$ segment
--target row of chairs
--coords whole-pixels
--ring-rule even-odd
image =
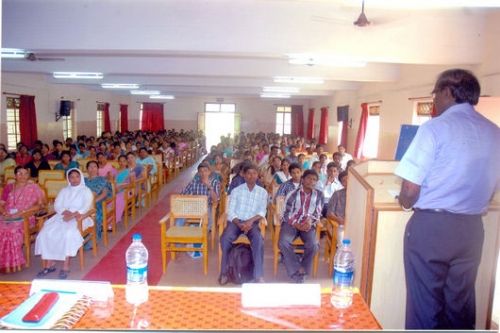
[[[206,196],[186,195],[171,195],[170,199],[171,211],[159,221],[161,228],[161,248],[163,273],[166,272],[167,253],[171,253],[171,258],[175,260],[176,252],[202,251],[204,275],[208,275],[208,202]],[[273,260],[274,276],[277,272],[280,253],[278,244],[281,225],[281,218],[284,208],[284,199],[279,197],[271,215],[272,223],[268,224],[268,218],[262,218],[260,222],[260,228],[263,238],[265,238],[267,225],[272,225],[271,230],[274,257]],[[316,238],[319,243],[321,230],[326,232],[326,240],[324,258],[328,264],[330,276],[333,268],[333,259],[336,251],[338,223],[330,219],[322,219],[316,230]],[[219,239],[225,229],[227,221],[227,214],[224,209],[217,219],[217,224]],[[189,225],[181,226],[175,226],[175,220],[179,218],[184,218],[193,223],[197,223],[200,227],[193,227]],[[296,238],[293,243],[296,253],[304,253],[303,244],[301,238]],[[313,277],[317,274],[319,255],[318,251],[313,260]],[[243,233],[233,244],[245,243],[249,245],[249,240]],[[222,251],[219,243],[218,252],[218,266],[220,270]],[[214,247],[215,224],[212,231],[212,250]],[[215,218],[216,202],[212,207],[213,218]],[[225,200],[221,199],[220,205],[226,207]],[[195,247],[195,243],[201,244],[201,248]],[[175,244],[183,244],[182,248]],[[229,196],[225,199],[229,200]]]

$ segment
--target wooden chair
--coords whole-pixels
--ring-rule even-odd
[[[113,235],[116,233],[116,197],[115,182],[111,183],[112,189],[112,196],[109,198],[103,201],[102,205],[103,205],[102,209],[103,227],[103,237],[104,245],[107,246],[108,244],[108,234],[107,230],[109,225],[111,225]]]
[[[65,180],[65,175],[63,170],[40,170],[39,172],[38,179],[38,183],[41,187],[45,187],[45,182],[50,179],[53,180]]]
[[[276,276],[278,267],[278,263],[280,255],[280,250],[278,245],[280,236],[281,224],[281,218],[283,214],[285,207],[285,197],[279,196],[276,201],[276,208],[274,214],[274,229],[273,246],[274,258],[273,262],[274,274]],[[304,243],[300,237],[296,237],[292,244],[295,248],[293,252],[301,254],[305,253],[303,248]],[[315,255],[313,259],[313,270],[312,274],[314,278],[317,274],[319,255],[319,250]],[[321,228],[321,223],[320,221],[316,228],[316,239],[319,244]]]
[[[150,191],[148,191],[148,179],[144,174],[143,176],[135,181],[135,184],[137,188],[136,192],[137,194],[136,200],[136,204],[140,207],[141,207],[143,202],[144,202],[144,208],[145,208],[149,207],[150,201]]]
[[[5,185],[9,183],[13,180],[15,180],[15,175],[14,173],[15,167],[8,167],[4,169],[4,183]]]
[[[21,213],[23,220],[23,230],[24,246],[26,263],[26,267],[30,267],[31,259],[31,243],[35,240],[38,233],[44,220],[49,215],[47,214],[44,215],[45,218],[36,216],[36,222],[34,225],[30,225],[30,217],[42,211],[39,207],[34,207]]]
[[[79,159],[78,161],[80,170],[83,172],[87,172],[86,166],[88,162],[92,160],[92,159],[85,158],[83,159]]]
[[[334,259],[336,253],[338,240],[338,230],[339,226],[338,222],[337,222],[332,219],[328,218],[324,218],[320,221],[322,221],[323,229],[326,233],[325,242],[324,260],[328,262],[328,268],[329,276],[331,276],[333,271],[333,267]]]
[[[219,232],[219,240],[227,224],[227,210],[219,218],[217,223]],[[247,236],[242,233],[232,244],[234,245],[242,243],[245,244],[251,244]],[[259,222],[259,225],[262,236],[265,240],[265,234],[267,223],[266,218],[262,218]],[[221,268],[222,250],[220,244],[220,240],[219,242],[218,257],[218,263],[219,273]],[[227,203],[226,207],[229,207],[230,196],[227,196]]]
[[[151,200],[156,199],[158,198],[161,185],[162,174],[163,172],[161,163],[157,163],[157,170],[158,170],[156,175],[148,177],[150,192],[150,198]]]
[[[97,237],[96,224],[97,226],[96,217],[96,212],[95,208],[92,208],[78,219],[76,220],[77,222],[78,229],[83,237],[84,241],[82,245],[79,249],[80,269],[83,270],[84,266],[84,247],[88,242],[92,242],[92,253],[94,257],[97,255]],[[83,224],[84,219],[88,217],[93,220],[93,225],[88,227],[84,229]],[[93,206],[95,207],[95,202]]]
[[[45,191],[45,195],[49,205],[53,204],[57,195],[60,191],[62,189],[68,185],[68,181],[64,180],[47,179],[44,183],[43,190]]]
[[[207,238],[208,214],[208,197],[200,195],[177,195],[175,194],[170,196],[170,212],[164,217],[159,222],[161,226],[161,241],[162,263],[163,273],[166,272],[167,251],[171,253],[172,260],[175,260],[175,256],[176,252],[182,252],[201,251],[203,254],[203,262],[204,274],[208,275],[208,242]],[[196,221],[201,227],[183,226],[176,226],[174,220],[178,218],[183,218]],[[201,248],[194,247],[194,243],[202,243]],[[183,245],[182,247],[176,247],[179,243]],[[169,226],[167,230],[167,222],[169,222]]]
[[[124,213],[124,220],[125,228],[128,229],[128,223],[129,213],[133,221],[134,220],[136,215],[136,206],[137,188],[135,184],[131,182],[124,190],[124,200],[125,204]]]

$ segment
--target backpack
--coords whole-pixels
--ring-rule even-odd
[[[239,243],[241,244],[237,244],[230,249],[228,256],[228,277],[229,281],[236,284],[240,284],[248,282],[254,279],[254,265],[251,247],[247,244],[243,244]]]

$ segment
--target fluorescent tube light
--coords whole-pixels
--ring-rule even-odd
[[[133,95],[160,95],[160,91],[156,90],[132,90],[129,92]]]
[[[301,54],[289,54],[289,63],[292,64],[313,66],[314,65],[328,66],[337,67],[362,67],[366,66],[366,62],[361,61],[344,57],[332,56],[319,55]]]
[[[25,58],[26,51],[22,49],[10,48],[2,48],[1,51],[1,58],[10,59],[18,59]]]
[[[297,93],[299,92],[299,88],[295,87],[281,87],[278,86],[274,87],[263,87],[263,91],[265,92],[278,93]]]
[[[150,98],[153,99],[167,99],[172,100],[176,98],[172,95],[151,95]]]
[[[139,84],[121,83],[105,83],[101,84],[101,87],[107,89],[137,89],[140,87]]]
[[[53,75],[54,78],[71,79],[103,79],[103,74],[98,72],[54,72]]]
[[[290,94],[278,93],[263,93],[259,96],[262,98],[290,98]]]
[[[278,77],[274,77],[274,82],[279,83],[287,83],[306,84],[323,84],[324,82],[325,81],[321,78],[317,77],[300,77],[280,76],[276,76]]]

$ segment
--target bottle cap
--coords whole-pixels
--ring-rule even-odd
[[[142,237],[141,234],[137,233],[135,233],[134,235],[133,233],[132,240],[135,241],[142,241]]]
[[[351,243],[350,239],[343,239],[342,244],[345,245],[350,245]]]

